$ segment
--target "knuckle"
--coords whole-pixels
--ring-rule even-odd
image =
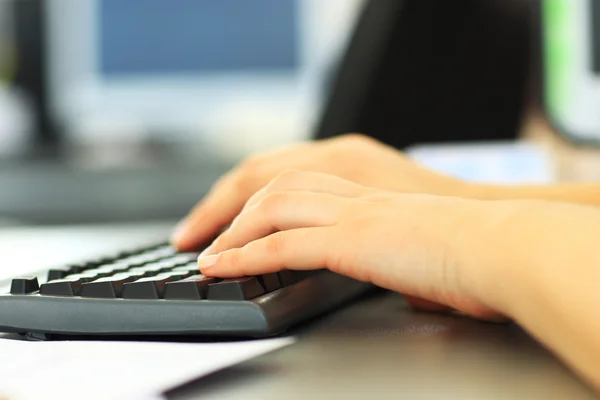
[[[365,153],[364,155],[365,146],[376,143],[374,139],[364,135],[356,133],[347,134],[339,138],[337,142],[332,142],[332,146],[330,147],[330,151],[344,156],[348,159],[353,160],[356,156],[356,160],[364,159]],[[350,167],[358,169],[362,169],[363,166],[356,162],[350,164]]]
[[[256,155],[248,157],[244,160],[234,168],[231,172],[232,179],[239,184],[240,182],[244,182],[254,177],[259,174],[262,166],[264,165],[263,156]]]
[[[354,144],[359,143],[361,144],[364,143],[372,142],[373,140],[372,138],[364,134],[360,133],[350,133],[343,136],[343,139],[348,143]]]
[[[287,169],[282,172],[278,175],[278,179],[285,182],[288,181],[294,181],[299,178],[303,177],[306,173],[303,171],[296,169],[290,168],[292,169]]]
[[[273,192],[267,194],[259,201],[258,206],[259,209],[268,214],[275,211],[280,209],[285,206],[289,198],[288,193],[279,191]]]
[[[329,270],[333,272],[342,274],[344,271],[344,259],[343,254],[340,253],[336,254],[332,254],[328,255],[325,262]]]
[[[302,180],[306,173],[302,171],[294,169],[287,169],[280,173],[273,179],[269,185],[270,190],[278,190],[290,187],[292,187],[300,181]]]
[[[260,203],[268,193],[268,191],[264,188],[258,191],[251,196],[247,201],[242,212],[242,213],[252,208],[256,205]]]
[[[268,255],[278,255],[282,253],[285,247],[285,242],[282,236],[278,234],[273,234],[265,239],[264,248],[264,252]]]
[[[254,171],[242,168],[237,170],[231,174],[228,180],[229,186],[234,192],[239,193],[250,193],[253,187],[254,175],[255,177]]]

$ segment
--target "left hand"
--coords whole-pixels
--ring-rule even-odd
[[[199,258],[200,271],[206,275],[226,278],[267,273],[285,269],[302,270],[326,268],[334,272],[402,293],[415,306],[432,310],[456,309],[475,317],[487,319],[501,319],[503,313],[492,306],[494,299],[480,298],[475,294],[482,291],[472,287],[473,279],[465,279],[469,271],[462,270],[459,257],[455,255],[454,246],[463,235],[458,235],[465,222],[478,216],[472,214],[481,210],[483,202],[435,196],[401,194],[369,188],[331,175],[292,171],[280,175],[252,197],[227,231],[220,235]]]
[[[416,163],[397,150],[364,135],[349,134],[334,138],[299,144],[249,157],[218,180],[210,191],[178,225],[171,239],[172,244],[180,251],[190,251],[202,246],[232,221],[250,198],[279,174],[288,169],[297,169],[305,171],[331,174],[347,180],[371,187],[405,193],[419,193],[470,196],[479,191],[479,186],[445,175],[440,174]]]

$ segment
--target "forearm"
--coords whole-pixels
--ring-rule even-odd
[[[546,345],[575,370],[600,390],[600,319],[597,314],[600,307],[600,210],[589,207],[543,202],[524,201],[520,202],[491,202],[481,205],[477,215],[464,230],[462,237],[458,241],[462,276],[466,277],[464,284],[474,290],[477,296],[517,322]]]
[[[526,199],[532,199],[556,201],[600,206],[600,183],[562,183],[564,184],[544,185],[520,185],[516,186],[510,185],[475,184],[465,185],[464,189],[465,197],[483,200],[503,200]]]

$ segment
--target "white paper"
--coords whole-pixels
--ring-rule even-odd
[[[474,142],[421,145],[408,149],[407,153],[414,160],[434,170],[469,181],[502,184],[547,184],[555,181],[556,175],[550,153],[544,148],[533,143],[512,141],[508,142],[478,143]]]
[[[293,343],[293,337],[252,341],[212,343],[117,342],[85,341],[32,342],[4,339],[0,339],[0,400],[54,399],[162,399],[161,393],[197,378]]]

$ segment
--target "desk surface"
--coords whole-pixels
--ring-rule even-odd
[[[389,293],[368,298],[304,325],[290,333],[300,336],[299,343],[201,379],[167,394],[169,399],[299,399],[333,397],[364,398],[373,395],[377,398],[443,399],[453,398],[472,399],[599,399],[549,353],[515,325],[483,323],[462,317],[410,312],[401,296]],[[101,252],[159,238],[168,232],[170,224],[134,226],[0,230],[0,277],[18,269],[29,271]],[[24,258],[22,250],[33,248],[43,250]]]
[[[204,378],[168,394],[169,399],[258,399],[367,398],[454,399],[599,399],[549,353],[515,325],[483,323],[462,317],[410,312],[401,296],[394,294],[385,294],[367,299],[316,321],[301,328],[299,342],[291,346]]]

